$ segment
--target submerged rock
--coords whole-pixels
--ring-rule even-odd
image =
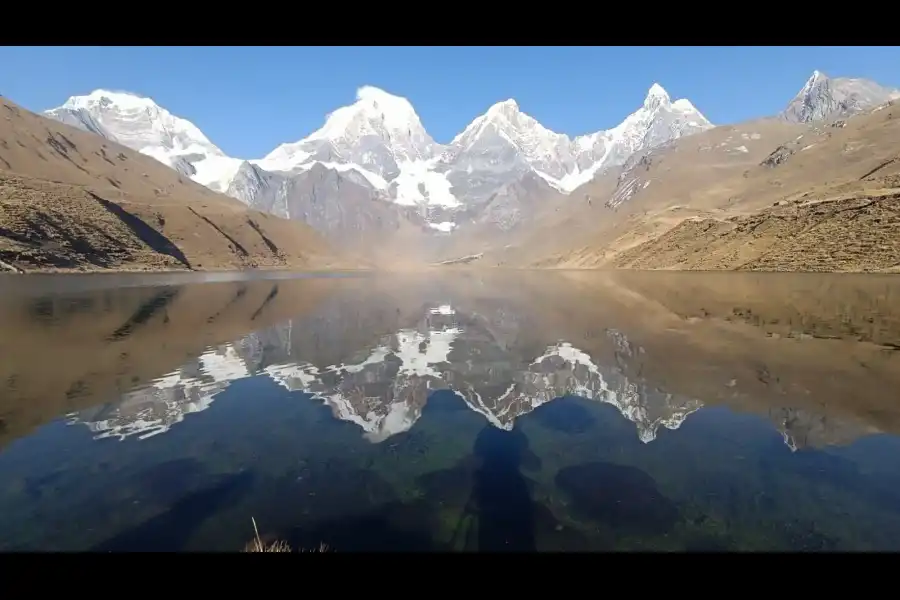
[[[646,473],[634,467],[602,462],[593,462],[560,469],[555,478],[555,483],[571,498],[573,509],[587,518],[602,523],[611,529],[633,534],[658,535],[668,532],[679,518],[677,505],[658,491],[655,481]]]

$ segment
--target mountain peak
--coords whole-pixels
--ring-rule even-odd
[[[829,81],[829,78],[823,73],[818,70],[814,70],[812,74],[807,81],[802,89],[798,94],[803,94],[811,90],[819,84],[824,83]]]
[[[216,191],[224,191],[242,161],[227,156],[217,147],[190,121],[174,115],[150,98],[130,92],[97,89],[86,95],[72,96],[60,107],[46,111],[45,115],[67,124],[101,136],[152,157]]]
[[[654,82],[651,86],[648,91],[647,97],[659,97],[668,99],[669,96],[665,89],[658,83]]]
[[[384,113],[385,117],[389,115],[398,117],[403,116],[415,115],[415,111],[412,105],[406,98],[392,94],[382,89],[369,85],[365,85],[357,89],[356,96],[357,103],[356,106],[366,109],[373,109],[374,111]]]
[[[670,102],[670,97],[664,88],[657,83],[653,83],[648,92],[644,102],[644,108],[652,109],[662,105],[668,105]]]
[[[70,97],[62,106],[46,112],[51,116],[75,126],[102,135],[129,147],[162,160],[161,155],[193,153],[224,155],[194,124],[187,120],[174,115],[150,98],[126,91],[114,91],[106,89],[97,89],[86,95]]]
[[[519,112],[519,105],[515,99],[510,98],[506,100],[496,103],[489,108],[488,112]]]
[[[70,97],[61,107],[74,110],[102,106],[114,105],[125,110],[142,110],[148,108],[160,108],[152,99],[128,91],[115,91],[103,89],[97,89],[86,95]]]
[[[356,90],[356,100],[353,104],[341,107],[328,114],[323,126],[308,136],[296,142],[281,144],[262,159],[253,163],[266,170],[277,171],[290,171],[302,165],[316,161],[330,163],[335,162],[350,163],[389,182],[399,175],[401,164],[428,160],[434,156],[437,146],[425,129],[412,104],[404,97],[392,94],[376,86],[364,85]]]
[[[492,138],[497,135],[521,149],[525,146],[542,145],[546,143],[568,143],[567,137],[549,130],[542,126],[536,119],[521,111],[517,101],[511,98],[494,104],[482,115],[476,119],[451,141],[451,146],[469,147],[485,135]]]
[[[378,136],[388,143],[395,139],[416,138],[415,146],[429,146],[433,143],[428,137],[414,108],[408,99],[390,93],[377,87],[366,85],[357,89],[356,102],[352,105],[341,107],[329,114],[323,127],[300,142],[316,140],[347,141],[357,140],[364,136]],[[412,151],[411,157],[427,153],[422,149]]]
[[[790,122],[805,123],[849,116],[877,106],[900,96],[900,90],[885,87],[871,80],[856,78],[830,78],[817,69],[780,115]]]

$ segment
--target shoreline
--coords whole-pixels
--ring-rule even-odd
[[[406,268],[399,269],[385,268],[359,268],[341,267],[337,268],[265,267],[246,269],[220,268],[196,269],[112,268],[81,269],[77,268],[61,268],[31,269],[23,271],[0,271],[0,278],[7,277],[27,278],[54,275],[110,276],[115,275],[162,275],[181,276],[202,275],[245,276],[253,274],[308,274],[312,275],[335,274],[407,274],[453,272],[487,272],[491,271],[512,272],[526,271],[531,272],[621,273],[626,272],[657,273],[685,273],[708,274],[726,273],[759,274],[793,274],[874,275],[900,275],[900,266],[868,270],[826,270],[710,269],[674,268],[584,267],[550,266],[468,265],[470,266]]]

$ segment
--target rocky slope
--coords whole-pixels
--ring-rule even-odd
[[[809,202],[799,200],[742,217],[733,217],[726,220],[711,218],[686,220],[659,237],[619,254],[614,261],[615,266],[631,268],[683,268],[704,270],[725,269],[770,271],[845,272],[900,271],[900,188],[888,192],[872,193],[850,197]]]
[[[540,233],[537,229],[509,249],[485,254],[485,264],[509,262],[520,265],[571,268],[629,267],[636,268],[801,270],[894,270],[900,251],[900,236],[896,227],[896,197],[900,192],[898,181],[896,108],[891,101],[843,119],[793,124],[784,119],[768,119],[732,126],[723,126],[633,155],[614,176],[609,174],[576,191],[593,204],[593,227],[575,226],[565,241],[539,242],[540,253],[527,250]]]
[[[883,86],[873,81],[856,78],[831,78],[816,70],[804,86],[792,100],[781,114],[782,118],[790,122],[801,123],[830,120],[851,116],[891,101],[900,98],[900,90]]]
[[[117,143],[29,112],[2,98],[0,106],[0,263],[5,270],[143,270],[275,268],[316,269],[358,266],[364,261],[340,258],[319,235],[302,223],[295,223],[247,208],[242,203],[201,186],[160,162]]]

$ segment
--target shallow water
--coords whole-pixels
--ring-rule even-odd
[[[3,278],[0,286],[0,550],[240,550],[253,536],[253,518],[266,539],[282,538],[298,549],[326,544],[336,550],[574,551],[589,550],[898,550],[900,541],[900,277],[717,273],[513,273],[472,271],[437,275],[271,278],[209,280],[147,276]]]

